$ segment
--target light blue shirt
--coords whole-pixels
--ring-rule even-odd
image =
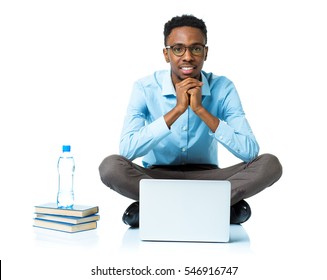
[[[168,112],[173,109],[176,104],[176,94],[169,70],[162,70],[135,82],[130,99],[121,136],[120,149],[120,154],[128,159],[133,160],[139,157],[143,157],[142,164],[146,167],[154,165],[214,164],[218,166],[218,141],[234,155],[243,161],[248,162],[255,158],[259,151],[259,146],[245,116],[238,94],[232,82],[225,77],[202,71],[202,104],[211,114],[219,118],[220,122],[217,130],[213,133],[207,126],[189,107],[169,129],[166,124],[163,116]]]

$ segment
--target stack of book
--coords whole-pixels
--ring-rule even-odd
[[[58,208],[56,203],[48,203],[35,206],[35,211],[34,226],[49,229],[67,232],[72,233],[84,231],[94,229],[97,227],[97,222],[100,218],[99,213],[98,215],[99,210],[98,206],[74,205],[72,209]]]

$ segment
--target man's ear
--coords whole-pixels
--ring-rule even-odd
[[[206,47],[205,52],[204,60],[206,61],[207,59],[208,51],[208,47]]]
[[[164,56],[167,63],[171,62],[170,61],[167,49],[165,48],[164,47],[163,52]]]

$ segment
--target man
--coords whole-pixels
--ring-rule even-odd
[[[170,64],[170,70],[156,72],[152,75],[139,80],[134,85],[121,137],[120,148],[120,155],[112,155],[104,159],[99,168],[101,178],[104,184],[121,194],[136,201],[129,206],[123,215],[123,221],[132,227],[138,227],[139,199],[139,180],[144,179],[186,179],[229,180],[232,186],[230,223],[242,223],[248,220],[251,215],[251,209],[245,199],[256,194],[277,181],[282,176],[282,167],[277,158],[270,154],[258,155],[259,147],[247,121],[237,92],[232,82],[225,77],[201,71],[208,54],[206,24],[201,20],[191,15],[175,16],[164,25],[164,45],[163,54],[166,62]],[[227,168],[219,168],[217,146],[219,142],[243,162]],[[131,162],[138,157],[143,157],[143,167]]]

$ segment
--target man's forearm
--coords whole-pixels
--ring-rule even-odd
[[[183,113],[184,112],[177,107],[174,107],[173,109],[166,114],[164,115],[164,119],[166,123],[168,128],[170,129],[171,126]]]
[[[208,126],[213,133],[216,131],[219,125],[220,120],[216,117],[214,116],[203,107],[202,106],[199,110],[195,111],[195,114],[199,117],[200,117],[203,122]]]

